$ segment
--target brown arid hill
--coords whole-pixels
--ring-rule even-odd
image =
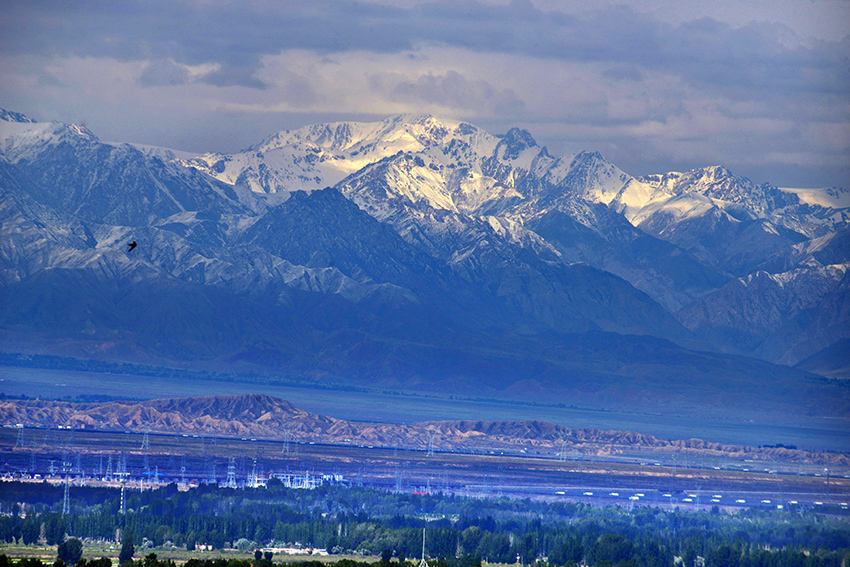
[[[0,423],[7,425],[22,424],[28,427],[65,427],[105,430],[263,438],[334,444],[366,444],[376,446],[426,448],[431,442],[436,450],[468,451],[503,450],[553,454],[561,449],[588,455],[607,455],[638,451],[659,454],[675,451],[694,454],[818,463],[850,464],[850,454],[824,453],[782,448],[759,448],[717,443],[700,439],[672,440],[636,432],[596,429],[575,429],[544,421],[480,421],[466,420],[425,422],[410,424],[366,423],[313,414],[273,396],[254,394],[250,395],[203,397],[141,401],[116,401],[93,403],[77,403],[50,401],[0,401]]]

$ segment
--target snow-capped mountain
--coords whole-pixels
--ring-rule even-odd
[[[345,177],[372,163],[401,152],[417,152],[444,144],[449,139],[460,139],[480,150],[490,152],[497,141],[493,136],[470,125],[440,121],[431,116],[395,116],[380,122],[342,122],[316,125],[276,133],[260,143],[236,154],[205,154],[186,161],[189,165],[231,185],[243,185],[258,193],[271,193],[318,189],[336,184]]]
[[[593,151],[554,157],[526,131],[515,128],[498,137],[468,123],[423,116],[394,116],[378,122],[337,122],[281,132],[242,152],[196,156],[164,148],[105,142],[81,125],[38,122],[16,112],[0,111],[0,278],[0,331],[26,344],[60,344],[74,354],[148,360],[189,360],[283,368],[288,372],[355,380],[380,375],[380,381],[405,387],[445,379],[458,387],[518,388],[518,379],[543,389],[644,376],[674,380],[686,365],[698,376],[791,373],[797,371],[692,350],[736,352],[790,365],[827,347],[846,319],[846,269],[849,213],[843,189],[823,193],[755,184],[720,167],[635,178]],[[137,240],[139,249],[128,254],[125,244]]]
[[[132,145],[104,143],[83,125],[35,122],[18,114],[19,121],[0,120],[0,155],[11,176],[18,180],[19,186],[35,200],[60,212],[83,220],[135,226],[151,224],[154,220],[189,211],[205,210],[219,214],[239,213],[246,207],[232,187],[218,182],[196,171],[142,152]]]
[[[185,162],[231,184],[258,192],[280,192],[334,185],[369,214],[393,225],[402,236],[436,255],[455,260],[474,258],[474,250],[497,248],[504,239],[565,262],[583,262],[621,276],[673,311],[712,288],[724,276],[741,275],[791,256],[793,248],[809,238],[822,236],[848,223],[848,210],[802,200],[798,194],[766,184],[758,185],[719,166],[634,179],[594,151],[554,157],[527,132],[515,128],[497,137],[467,123],[446,121],[426,116],[395,116],[377,123],[346,122],[312,126],[275,134],[262,143],[238,154],[207,156]],[[534,224],[550,226],[547,216],[583,226],[594,244],[548,242],[528,227]],[[656,261],[624,253],[636,240],[657,251],[665,247],[649,237],[673,244],[665,254],[674,261]]]
[[[780,273],[757,271],[729,282],[722,287],[706,295],[684,309],[680,317],[692,330],[712,335],[717,342],[733,350],[745,345],[748,350],[785,363],[796,364],[806,357],[850,336],[850,326],[846,325],[848,315],[850,282],[848,275],[849,263],[823,265],[812,258],[792,270]]]
[[[682,173],[677,172],[648,176],[630,181],[616,198],[612,206],[623,213],[635,225],[649,228],[654,233],[663,234],[677,225],[705,215],[721,213],[730,220],[739,222],[760,221],[777,228],[795,232],[807,238],[819,236],[847,224],[850,203],[828,198],[830,194],[838,195],[841,190],[831,189],[819,191],[823,197],[818,201],[815,191],[781,189],[769,184],[756,184],[747,178],[736,176],[722,166],[711,166]]]
[[[367,174],[364,168],[379,168],[386,181],[386,194],[378,196],[381,201],[403,199],[416,203],[424,202],[434,209],[473,214],[503,212],[511,205],[534,198],[556,201],[559,194],[597,202],[610,202],[631,178],[596,152],[587,152],[555,158],[526,131],[515,128],[498,137],[468,123],[441,120],[429,115],[412,116],[402,115],[388,118],[380,122],[343,122],[317,125],[279,132],[257,145],[235,154],[205,154],[182,162],[231,185],[245,187],[257,193],[274,193],[317,189],[342,183],[347,177]]]

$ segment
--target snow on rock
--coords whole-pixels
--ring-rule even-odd
[[[848,191],[839,189],[812,190],[798,189],[782,189],[766,183],[756,184],[746,177],[736,176],[723,166],[710,166],[686,171],[650,175],[629,181],[612,202],[612,207],[621,212],[635,225],[652,225],[667,224],[701,216],[711,211],[722,211],[739,220],[763,219],[808,237],[819,236],[848,222],[847,206],[850,201]],[[659,222],[660,216],[670,220]]]
[[[1,108],[0,109],[0,121],[22,123],[34,123],[37,121],[22,113]]]
[[[842,209],[850,208],[850,189],[837,187],[821,188],[796,188],[780,187],[781,191],[795,195],[801,203],[825,208]]]
[[[340,122],[314,125],[276,133],[260,143],[235,154],[204,154],[186,163],[230,184],[242,183],[259,193],[273,193],[283,191],[312,190],[336,184],[344,178],[368,165],[400,152],[416,152],[441,143],[454,136],[480,147],[496,143],[482,138],[481,131],[467,124],[441,120],[429,115],[398,115],[379,122]]]
[[[0,120],[0,155],[10,162],[15,162],[32,158],[48,147],[67,142],[72,144],[97,142],[98,138],[84,126],[76,124],[66,124],[54,122],[12,121]]]

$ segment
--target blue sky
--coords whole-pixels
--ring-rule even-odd
[[[754,179],[792,186],[850,185],[850,2],[789,0],[737,2],[645,1],[631,6],[616,2],[571,3],[542,0],[507,2],[407,1],[313,2],[6,2],[0,20],[0,105],[48,119],[83,122],[105,139],[140,142],[196,151],[229,151],[250,145],[276,130],[330,119],[373,118],[397,112],[427,112],[477,123],[497,133],[515,125],[525,127],[554,152],[597,149],[626,170],[635,174],[721,163]]]

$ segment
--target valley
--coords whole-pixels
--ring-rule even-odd
[[[711,439],[669,439],[630,431],[573,428],[538,420],[514,421],[451,420],[397,423],[353,421],[307,412],[281,399],[259,394],[250,395],[163,399],[146,401],[68,402],[25,400],[0,401],[0,419],[8,431],[17,432],[13,451],[5,453],[9,459],[29,447],[30,467],[43,472],[44,459],[57,450],[97,454],[124,454],[130,442],[130,452],[145,457],[145,475],[154,469],[148,460],[151,435],[162,436],[168,453],[184,458],[214,450],[237,440],[261,443],[250,454],[272,458],[275,453],[288,456],[292,447],[305,449],[320,444],[327,452],[346,451],[346,447],[375,450],[350,459],[352,466],[361,466],[378,454],[403,452],[415,456],[424,451],[429,458],[438,453],[476,461],[477,456],[506,458],[571,460],[641,466],[641,472],[653,477],[652,467],[690,467],[707,470],[762,471],[772,474],[810,474],[828,469],[837,477],[850,469],[850,454],[836,451],[810,451],[783,444],[752,446],[724,444]],[[133,438],[143,434],[142,453],[132,449]],[[180,453],[178,448],[186,443],[187,451]]]
[[[354,440],[349,444],[329,444],[260,439],[149,434],[149,449],[141,449],[143,438],[141,433],[55,430],[28,430],[32,445],[15,448],[14,430],[6,428],[0,432],[0,447],[6,480],[20,479],[26,482],[50,482],[60,487],[69,473],[75,487],[119,487],[124,481],[130,488],[150,490],[171,483],[182,483],[188,488],[226,481],[232,465],[238,485],[247,487],[256,472],[261,483],[274,476],[322,479],[323,474],[334,479],[326,482],[414,494],[438,494],[485,498],[525,498],[554,502],[582,502],[597,505],[670,507],[696,509],[718,506],[729,511],[745,509],[808,511],[845,515],[850,492],[850,466],[831,466],[829,479],[820,465],[731,457],[681,454],[671,457],[643,450],[617,455],[588,455],[572,451],[562,457],[553,452],[501,451],[497,448],[474,451],[437,450],[432,454],[424,448],[370,446]]]
[[[717,442],[742,445],[786,444],[812,450],[850,451],[847,420],[813,416],[803,419],[789,407],[764,421],[736,421],[733,414],[712,419],[700,418],[685,407],[671,407],[665,412],[618,411],[514,400],[486,399],[459,396],[383,390],[322,387],[268,380],[204,379],[194,376],[177,379],[173,376],[164,377],[13,366],[0,366],[0,394],[13,397],[78,400],[87,398],[144,400],[152,397],[152,390],[159,397],[193,397],[207,395],[239,395],[256,393],[284,398],[312,413],[330,415],[357,422],[381,422],[408,423],[432,420],[475,420],[485,415],[494,420],[542,420],[569,427],[622,430],[670,438],[703,437]],[[98,392],[93,397],[85,392]]]
[[[6,1],[0,16],[0,567],[850,567],[850,35],[850,1],[818,0],[771,2],[476,0],[49,2]]]

